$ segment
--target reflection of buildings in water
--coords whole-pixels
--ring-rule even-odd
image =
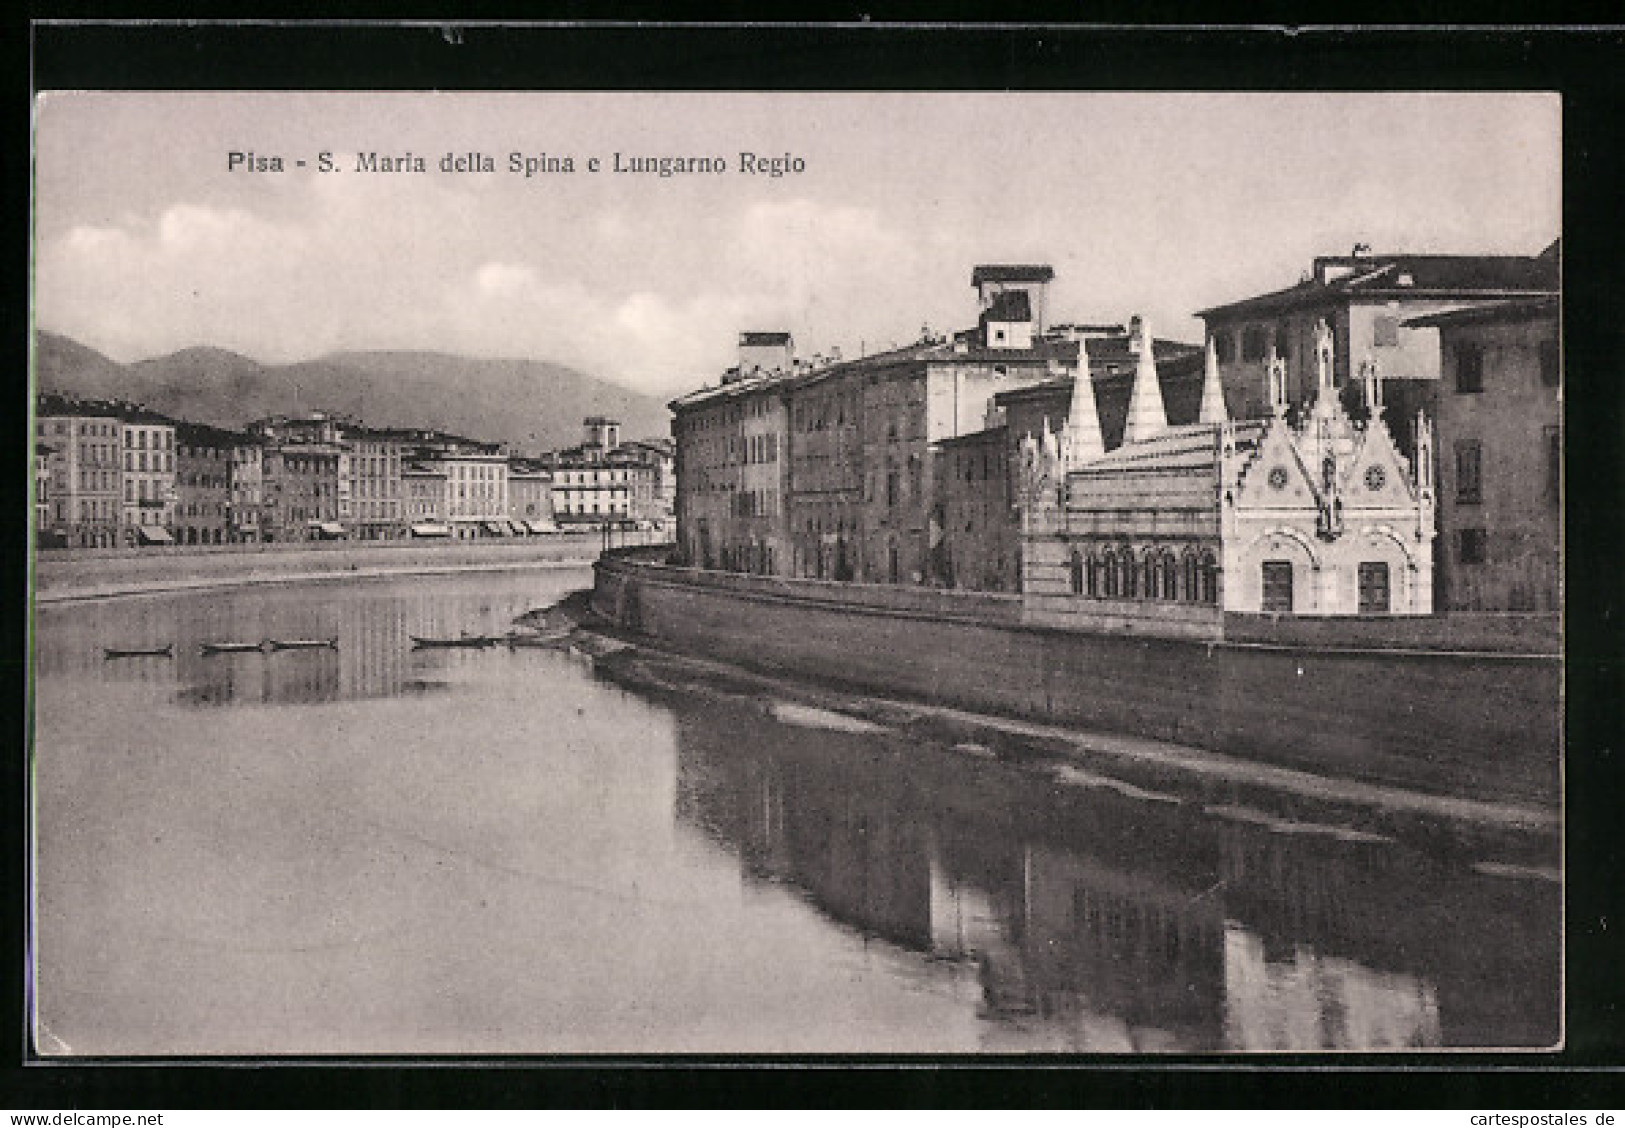
[[[795,884],[835,920],[942,958],[976,963],[985,1015],[1051,1025],[1074,1050],[1176,1050],[1550,1045],[1556,1039],[1559,995],[1558,888],[1472,876],[1458,860],[1434,859],[1402,844],[1295,835],[1103,795],[1059,797],[1040,780],[1012,771],[970,778],[965,765],[878,752],[875,737],[781,726],[752,711],[680,711],[676,816],[738,854],[746,876]]]
[[[1223,1009],[1222,912],[1197,889],[1168,885],[1059,849],[1025,847],[1004,818],[978,819],[972,811],[914,786],[906,764],[862,750],[872,738],[782,728],[756,718],[729,717],[712,712],[679,714],[677,817],[738,852],[746,876],[793,882],[836,921],[940,958],[975,961],[982,986],[981,1012],[996,1019],[1061,1023],[1073,1048],[1163,1049],[1219,1045]]]
[[[1217,833],[1227,913],[1244,924],[1246,939],[1227,939],[1227,951],[1239,963],[1227,972],[1230,1013],[1226,1024],[1248,1038],[1300,1035],[1313,1038],[1307,1047],[1400,1048],[1415,1045],[1510,1047],[1554,1045],[1559,1035],[1561,992],[1561,888],[1552,883],[1498,879],[1467,872],[1460,858],[1447,864],[1393,842],[1335,842],[1226,826]],[[1283,1008],[1317,1008],[1314,1026],[1278,1013]]]
[[[849,755],[862,742],[852,735],[775,726],[756,715],[748,720],[771,729],[778,752],[757,752],[730,719],[746,720],[744,713],[679,713],[676,815],[720,843],[738,851],[746,876],[794,883],[832,918],[857,929],[918,950],[930,946],[930,884],[922,821],[900,817],[899,777],[879,770],[869,754]],[[817,762],[778,754],[801,746],[840,759],[839,772]]]
[[[1151,868],[1133,868],[1077,853],[1037,845],[1028,851],[1026,893],[1028,939],[1023,950],[1033,988],[1032,1003],[1040,1013],[1075,1024],[1080,1032],[1101,1031],[1107,1018],[1121,1024],[1126,1050],[1222,1048],[1220,1017],[1223,1011],[1223,906],[1200,887],[1181,881],[1179,871],[1162,874]]]
[[[1234,924],[1224,932],[1225,1039],[1231,1048],[1248,1051],[1296,1051],[1320,1049],[1381,1050],[1432,1047],[1442,1044],[1439,1005],[1433,984],[1412,975],[1374,970],[1347,959],[1320,955],[1302,946],[1280,959],[1267,952],[1264,939]]]

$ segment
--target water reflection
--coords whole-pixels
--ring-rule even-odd
[[[1188,808],[1062,785],[1002,766],[910,747],[903,741],[778,724],[758,709],[710,706],[678,713],[677,817],[737,853],[746,880],[787,883],[841,924],[939,959],[974,964],[985,1017],[1044,1030],[1047,1043],[1075,1051],[1374,1050],[1443,1046],[1546,1046],[1558,1041],[1558,896],[1555,884],[1484,877],[1390,841],[1338,841],[1192,813]]]
[[[451,583],[394,585],[359,583],[335,586],[224,592],[186,598],[129,599],[39,608],[36,620],[35,668],[37,677],[150,687],[185,706],[214,707],[238,704],[309,705],[350,699],[381,698],[434,693],[460,672],[476,668],[487,656],[477,651],[414,651],[411,636],[506,632],[515,616],[536,605],[536,597],[521,590],[494,594],[490,579]],[[338,638],[338,649],[203,653],[202,644],[298,638]],[[156,647],[174,643],[174,657],[105,658],[103,649]]]
[[[836,1052],[899,1051],[1143,1052],[1551,1045],[1558,1038],[1560,887],[1510,871],[1479,873],[1468,844],[1348,840],[1245,820],[1234,796],[1203,804],[1088,786],[1086,777],[923,744],[914,734],[843,726],[816,710],[730,698],[713,674],[670,694],[618,685],[579,658],[546,651],[412,650],[410,636],[492,633],[585,580],[585,575],[360,582],[41,607],[35,625],[41,980],[52,1032],[75,1052]],[[203,656],[202,641],[337,636],[339,649]],[[104,660],[101,648],[167,644],[176,657]]]

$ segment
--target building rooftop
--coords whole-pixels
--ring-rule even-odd
[[[1445,327],[1469,324],[1505,324],[1557,316],[1560,310],[1558,295],[1548,295],[1533,299],[1505,301],[1440,312],[1408,319],[1403,323],[1409,327]]]
[[[256,441],[244,433],[180,419],[176,424],[176,444],[182,447],[208,447],[222,449],[243,445]]]
[[[1311,277],[1292,287],[1201,310],[1196,315],[1203,318],[1269,313],[1302,307],[1357,300],[1484,298],[1533,296],[1556,293],[1561,283],[1556,243],[1538,256],[1374,254],[1316,257]]]
[[[1041,264],[983,264],[974,266],[971,283],[972,287],[979,287],[986,282],[1041,282],[1046,283],[1053,280],[1054,272],[1052,266]]]

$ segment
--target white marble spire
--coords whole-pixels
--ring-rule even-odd
[[[1123,435],[1123,445],[1144,441],[1166,430],[1168,425],[1153,354],[1153,341],[1148,319],[1140,317],[1139,357]]]
[[[1067,470],[1078,467],[1102,457],[1105,452],[1103,437],[1099,421],[1095,391],[1087,353],[1086,341],[1080,339],[1078,367],[1074,382],[1067,422],[1063,430],[1062,455]]]
[[[1228,417],[1213,339],[1209,338],[1206,344],[1204,382],[1198,421],[1203,424],[1220,424],[1228,421]]]

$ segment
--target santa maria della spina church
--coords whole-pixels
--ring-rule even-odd
[[[1450,610],[1551,612],[1557,607],[1559,488],[1556,245],[1539,256],[1353,256],[1317,259],[1312,276],[1288,290],[1209,311],[1206,347],[1153,338],[1148,324],[1050,324],[1047,308],[1052,269],[1039,265],[982,265],[971,274],[981,312],[975,328],[852,360],[797,357],[788,332],[741,333],[740,363],[716,384],[675,401],[680,562],[690,567],[830,581],[952,589],[1018,603],[1022,622],[1207,638],[1222,633],[1225,614],[1310,617],[1416,617]]]

